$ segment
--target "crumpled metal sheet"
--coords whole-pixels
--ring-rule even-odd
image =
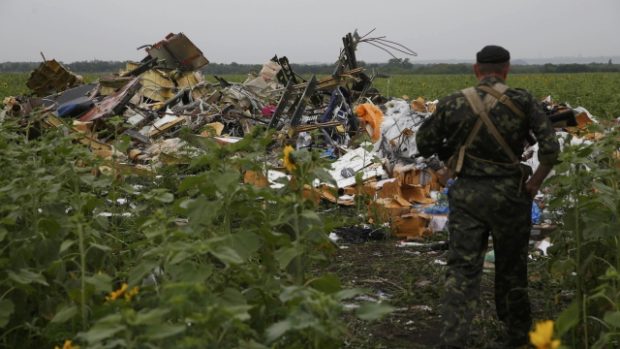
[[[139,78],[134,78],[115,94],[105,98],[101,101],[96,103],[92,109],[79,118],[80,121],[91,121],[102,118],[122,114],[123,109],[140,87]]]
[[[156,43],[147,51],[150,57],[158,59],[158,66],[162,68],[171,69],[177,69],[185,71],[192,71],[197,70],[210,63],[200,50],[182,33],[175,34],[169,33],[165,39]]]

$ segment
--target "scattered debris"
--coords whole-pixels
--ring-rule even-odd
[[[145,46],[146,55],[141,61],[128,63],[123,71],[88,85],[55,60],[46,60],[31,74],[27,84],[32,91],[32,96],[6,97],[0,118],[29,119],[34,113],[39,127],[64,129],[99,156],[115,163],[135,174],[150,175],[161,165],[185,164],[202,152],[180,138],[180,129],[185,128],[197,137],[210,138],[223,145],[236,143],[259,125],[274,131],[273,153],[278,155],[285,146],[293,146],[297,149],[317,149],[332,162],[328,171],[334,181],[316,180],[312,188],[305,188],[310,197],[348,206],[366,203],[371,224],[338,229],[331,236],[333,240],[353,243],[386,238],[386,224],[394,235],[407,239],[416,239],[445,229],[448,211],[446,192],[435,173],[444,165],[436,158],[419,157],[415,139],[418,128],[435,109],[437,101],[394,99],[383,97],[372,86],[375,73],[367,74],[356,58],[357,44],[367,44],[380,48],[393,56],[393,52],[415,56],[415,52],[404,46],[381,37],[371,37],[354,32],[345,35],[334,73],[322,79],[312,75],[308,80],[294,72],[287,57],[276,55],[265,63],[258,74],[252,74],[242,83],[233,83],[216,76],[217,83],[206,82],[199,69],[210,63],[203,53],[183,33],[169,34],[161,41]],[[587,125],[597,122],[585,109],[555,103],[549,97],[543,102],[552,124],[576,139],[595,140],[601,135],[588,133]],[[291,178],[290,173],[280,171],[285,167],[278,156],[268,156],[264,172],[244,172],[244,182],[260,187],[282,188],[282,178]],[[529,165],[537,167],[536,142],[532,139],[527,154]],[[120,150],[118,144],[128,139],[129,143]]]
[[[549,237],[547,237],[535,243],[535,248],[541,251],[543,255],[544,256],[548,256],[547,251],[548,248],[552,246],[553,246]]]
[[[389,235],[389,230],[382,227],[375,227],[368,225],[358,226],[346,227],[338,228],[331,233],[330,234],[330,239],[335,242],[341,240],[346,243],[361,243],[372,240],[382,240],[386,239]]]

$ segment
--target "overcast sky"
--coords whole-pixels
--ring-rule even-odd
[[[211,62],[263,63],[275,54],[288,56],[290,62],[333,62],[337,58],[343,35],[357,28],[361,34],[377,27],[375,34],[402,43],[418,53],[418,57],[410,60],[473,59],[477,51],[486,44],[498,44],[508,48],[513,58],[546,58],[562,56],[620,56],[620,0],[423,0],[221,0],[217,1],[195,0],[0,0],[0,61],[40,61],[40,50],[48,57],[67,62],[83,60],[138,60],[144,57],[144,52],[135,50],[139,45],[156,43],[170,32],[184,32],[203,52]],[[358,59],[370,62],[383,62],[391,58],[374,47],[365,45],[358,48]]]

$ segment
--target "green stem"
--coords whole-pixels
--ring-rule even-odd
[[[298,285],[302,285],[304,280],[304,276],[302,266],[302,259],[301,261],[302,255],[298,253],[295,259],[296,270],[295,272],[296,282]],[[295,216],[295,225],[294,229],[295,233],[295,242],[298,248],[303,247],[300,240],[301,238],[299,220],[299,204],[296,204],[295,207],[294,218]],[[302,188],[302,198],[303,200],[303,185]]]
[[[39,199],[38,195],[42,195],[40,191],[37,192],[32,194],[31,206],[32,212],[32,225],[34,232],[33,236],[37,237],[39,232],[38,226],[39,208]],[[33,155],[33,167],[35,168],[39,168],[40,166],[39,162],[37,160],[37,155]]]
[[[25,327],[25,325],[21,324],[20,324],[1,333],[0,335],[0,339],[2,342],[6,342],[6,338],[8,338],[8,335],[13,332],[20,329]]]
[[[125,340],[127,344],[127,348],[129,349],[133,349],[135,346],[134,342],[131,337],[131,332],[128,328],[126,331],[125,329]]]
[[[616,264],[616,271],[620,271],[620,242],[617,236],[615,236],[614,241],[616,245],[616,250],[617,252],[615,260]],[[618,188],[618,184],[614,177],[612,177],[611,182],[611,186],[614,190],[614,198],[619,198]],[[614,289],[614,293],[617,294],[618,283],[617,280],[613,280]],[[620,206],[616,200],[616,219],[619,218],[617,214],[620,210]],[[610,168],[614,168],[611,166],[615,166],[611,159],[609,164]]]
[[[15,287],[12,287],[10,288],[0,296],[0,300],[4,299],[7,295],[15,289]]]
[[[219,335],[217,339],[217,343],[218,347],[220,346],[226,335],[229,329],[229,326],[225,326],[223,330]]]
[[[87,320],[86,297],[86,286],[85,282],[86,272],[86,258],[83,227],[81,223],[77,223],[77,227],[79,242],[80,261],[81,281],[80,300],[82,323],[83,329],[86,330],[87,328]]]
[[[580,223],[580,200],[578,192],[575,202],[575,211],[574,218],[577,254],[576,255],[576,262],[578,275],[577,276],[577,300],[580,305],[580,313],[582,316],[582,320],[584,332],[584,348],[588,349],[588,328],[586,304],[585,293],[582,274],[583,273],[582,258],[582,245],[583,239]]]

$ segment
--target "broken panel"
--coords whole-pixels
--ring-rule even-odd
[[[32,71],[26,84],[37,96],[41,97],[53,94],[84,83],[82,77],[74,74],[56,60],[53,59],[42,62],[34,71]]]

